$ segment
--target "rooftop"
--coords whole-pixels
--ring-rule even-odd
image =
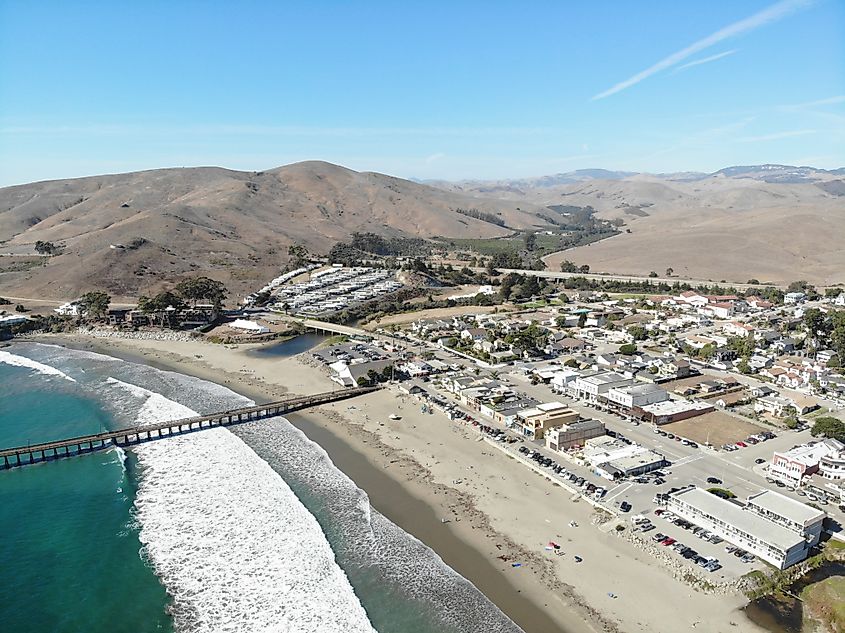
[[[656,415],[670,415],[692,410],[698,410],[713,409],[712,405],[705,402],[679,399],[680,400],[668,400],[647,405],[641,408],[647,412]]]
[[[785,552],[796,545],[804,541],[801,535],[747,510],[733,502],[720,498],[697,486],[674,492],[671,496],[678,498],[706,515],[716,517],[728,524],[769,544]]]
[[[805,525],[821,519],[825,516],[824,512],[811,507],[803,503],[771,490],[765,490],[748,498],[748,503],[783,517],[796,523]]]

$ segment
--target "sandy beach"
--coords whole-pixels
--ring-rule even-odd
[[[605,631],[760,631],[740,610],[746,599],[738,595],[708,595],[672,578],[670,571],[637,547],[595,523],[600,520],[593,508],[478,437],[477,433],[438,414],[423,414],[415,399],[388,389],[289,418],[325,448],[337,465],[368,493],[375,508],[437,551],[444,560],[472,582],[529,633],[554,630],[575,633]],[[296,357],[255,356],[247,345],[235,348],[198,342],[102,339],[50,336],[43,341],[98,351],[211,380],[258,400],[330,390],[337,387],[322,370]],[[560,545],[560,554],[545,549],[550,540]],[[400,414],[401,420],[390,420],[389,414]]]

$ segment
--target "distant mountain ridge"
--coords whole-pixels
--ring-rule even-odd
[[[831,170],[807,166],[796,166],[773,164],[732,166],[709,173],[692,171],[684,172],[662,173],[623,171],[592,168],[535,177],[513,179],[445,181],[441,180],[421,180],[420,182],[451,190],[502,191],[516,191],[533,188],[540,188],[581,183],[597,180],[622,180],[639,177],[654,178],[662,180],[691,182],[714,177],[739,178],[747,178],[773,183],[821,182],[834,178],[845,176],[845,167]]]

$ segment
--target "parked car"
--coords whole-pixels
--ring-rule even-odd
[[[623,512],[629,512],[632,508],[631,504],[626,501],[623,501],[620,505],[620,510]]]
[[[757,464],[757,465],[765,463],[766,460],[762,458],[759,458],[755,459],[755,464]]]
[[[718,478],[711,476],[706,479],[707,483],[712,484],[721,484],[724,482]]]

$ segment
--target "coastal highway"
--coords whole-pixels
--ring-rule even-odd
[[[732,287],[738,290],[745,290],[750,288],[768,286],[779,288],[785,288],[786,286],[774,284],[757,284],[737,283],[675,277],[648,277],[628,275],[588,273],[573,273],[544,270],[509,269],[497,268],[498,271],[504,274],[513,273],[557,280],[573,278],[584,278],[597,281],[606,280],[641,283],[641,282],[674,284],[675,283],[688,284],[692,286],[709,286],[718,285],[724,287]],[[486,272],[486,268],[470,268],[476,272]]]

